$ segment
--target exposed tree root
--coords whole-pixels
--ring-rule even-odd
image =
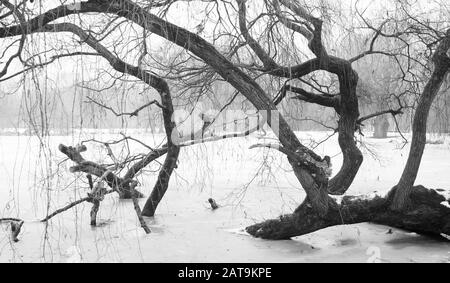
[[[281,216],[277,219],[269,220],[247,227],[246,230],[249,234],[259,238],[278,240],[288,239],[292,237],[304,235],[332,226],[369,222],[403,229],[422,234],[438,236],[446,235],[450,235],[450,208],[441,204],[447,200],[435,190],[430,190],[422,186],[418,186],[413,189],[411,197],[412,206],[409,210],[401,212],[391,210],[390,207],[396,188],[393,188],[386,197],[380,197],[378,196],[370,198],[363,196],[359,197],[345,196],[339,204],[330,196],[328,213],[323,217],[317,214],[307,200],[297,209],[295,213]]]

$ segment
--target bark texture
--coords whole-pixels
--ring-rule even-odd
[[[277,240],[282,240],[311,233],[332,226],[353,224],[365,222],[369,222],[412,231],[422,234],[438,236],[442,234],[450,235],[450,208],[441,204],[443,202],[449,202],[444,197],[434,190],[427,189],[422,186],[417,186],[412,190],[411,197],[413,208],[407,211],[401,212],[395,211],[390,208],[396,189],[395,187],[385,198],[379,197],[369,198],[362,196],[355,197],[349,196],[344,197],[340,204],[330,197],[328,206],[329,208],[325,215],[319,215],[311,208],[311,204],[307,200],[297,209],[295,213],[281,216],[277,219],[270,220],[247,227],[246,231],[253,236],[266,239]]]

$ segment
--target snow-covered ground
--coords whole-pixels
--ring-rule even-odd
[[[0,225],[0,262],[68,262],[75,261],[98,262],[344,262],[450,262],[450,242],[443,242],[394,229],[392,235],[387,227],[367,223],[329,228],[288,241],[269,241],[252,238],[243,232],[244,226],[293,211],[305,196],[284,157],[278,152],[268,149],[247,149],[253,144],[261,141],[255,136],[193,146],[182,150],[179,165],[171,181],[169,189],[154,219],[147,219],[152,233],[146,236],[138,224],[132,204],[128,201],[119,201],[116,195],[108,196],[101,206],[99,217],[101,225],[95,229],[89,226],[90,203],[81,205],[56,217],[47,225],[36,222],[48,213],[86,195],[87,187],[84,176],[71,174],[68,170],[72,162],[63,162],[65,157],[57,151],[58,143],[74,145],[82,140],[94,138],[105,141],[120,136],[108,131],[97,130],[66,136],[54,136],[41,141],[34,137],[8,135],[0,136],[0,167],[2,179],[0,183],[0,217],[19,217],[26,220],[18,243],[11,243],[7,224]],[[348,194],[363,194],[388,191],[399,179],[408,153],[408,145],[402,149],[402,139],[392,132],[391,137],[382,141],[364,137],[364,163]],[[450,137],[430,136],[417,182],[431,188],[450,189]],[[330,155],[335,169],[342,163],[335,136],[316,148],[316,153]],[[149,195],[157,175],[151,171],[159,168],[155,163],[144,176],[140,177],[141,191]],[[91,161],[108,162],[104,149],[97,145],[88,144],[88,151],[83,155]],[[127,134],[143,140],[150,145],[158,145],[163,136],[128,129]],[[321,140],[327,133],[299,132],[298,137],[308,146],[311,139]],[[222,206],[217,211],[210,211],[207,201],[210,196]],[[131,152],[142,152],[144,148],[130,142]],[[122,147],[112,147],[117,153]]]

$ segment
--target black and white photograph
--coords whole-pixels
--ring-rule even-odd
[[[261,280],[277,279],[280,265],[295,270],[298,263],[450,263],[450,0],[4,0],[0,2],[0,263],[129,263],[166,264],[170,269],[152,268],[172,278],[204,280],[241,278]]]

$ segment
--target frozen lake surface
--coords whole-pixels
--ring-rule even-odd
[[[37,220],[72,201],[86,196],[87,186],[84,175],[71,173],[67,170],[72,164],[57,149],[58,144],[74,145],[89,138],[105,141],[120,137],[107,131],[94,130],[67,136],[52,136],[41,141],[35,137],[7,135],[0,137],[0,164],[2,180],[0,184],[0,217],[20,217],[26,221],[18,243],[11,242],[6,224],[0,226],[0,262],[240,262],[368,262],[379,256],[382,262],[450,262],[450,242],[444,242],[395,229],[389,234],[388,227],[366,223],[333,227],[287,241],[269,241],[253,238],[243,233],[243,228],[250,224],[292,212],[305,196],[285,157],[278,152],[268,149],[248,149],[251,145],[261,141],[255,136],[198,145],[182,149],[178,168],[172,177],[169,189],[154,218],[147,220],[153,233],[146,235],[139,226],[131,201],[118,201],[117,195],[109,195],[102,204],[99,215],[100,227],[91,228],[89,224],[90,204],[84,204],[57,216],[48,225],[40,224]],[[348,194],[354,195],[388,191],[398,181],[407,157],[409,144],[402,149],[402,139],[393,133],[390,138],[382,140],[363,138],[365,160]],[[434,144],[427,145],[417,182],[431,188],[450,189],[450,137],[430,136]],[[316,148],[316,153],[330,155],[336,172],[342,161],[337,142],[334,137]],[[159,166],[155,164],[149,167],[146,175],[139,177],[141,191],[148,196],[154,184]],[[84,155],[87,160],[108,163],[106,152],[100,145],[88,144],[88,150]],[[144,141],[149,145],[158,145],[164,136],[128,129],[127,134]],[[311,140],[324,138],[328,133],[299,132],[298,137],[308,146]],[[210,211],[207,200],[211,196],[222,206],[217,211]],[[145,152],[145,148],[130,142],[131,152]],[[117,153],[125,148],[116,145],[113,149]],[[142,198],[141,207],[146,202]]]

